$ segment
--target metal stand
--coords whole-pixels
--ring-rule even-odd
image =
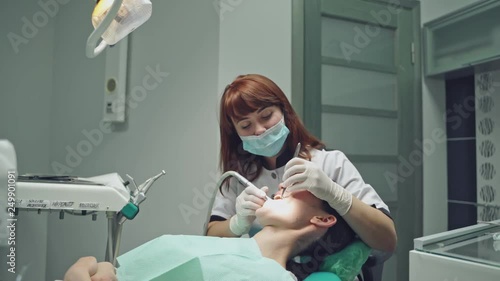
[[[105,256],[105,260],[113,264],[113,266],[118,267],[116,259],[119,253],[119,249],[120,245],[122,228],[123,228],[123,224],[120,224],[119,221],[121,219],[121,215],[120,215],[115,212],[106,212],[108,220],[108,238]]]

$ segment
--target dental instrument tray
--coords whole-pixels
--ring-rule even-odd
[[[82,184],[99,185],[103,185],[96,182],[91,181],[80,178],[76,176],[69,176],[47,175],[42,175],[28,174],[24,174],[26,175],[22,175],[18,176],[18,181],[29,182],[36,182],[59,183],[69,183]]]
[[[120,211],[130,200],[131,194],[125,183],[117,173],[113,173],[89,178],[69,176],[34,175],[32,174],[19,176],[16,185],[16,208],[37,209],[67,210],[88,211]]]

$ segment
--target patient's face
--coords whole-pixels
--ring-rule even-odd
[[[278,226],[291,229],[298,229],[309,224],[311,218],[319,215],[323,216],[328,214],[321,208],[323,202],[308,191],[304,190],[299,191],[287,192],[282,193],[282,189],[275,194],[274,200],[267,200],[263,206],[256,211],[256,215],[257,219],[263,226],[270,225]]]

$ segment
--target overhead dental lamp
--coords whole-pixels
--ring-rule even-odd
[[[150,0],[97,0],[92,15],[92,23],[95,29],[91,34],[87,40],[86,53],[87,57],[94,58],[104,50],[108,46],[116,45],[115,44],[149,19],[152,12],[152,5]],[[101,38],[102,40],[98,43]]]

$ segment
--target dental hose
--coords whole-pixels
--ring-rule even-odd
[[[117,221],[115,217],[117,213],[111,212],[107,212],[108,224],[108,231],[107,252],[107,256],[106,260],[113,264],[116,268],[116,260],[119,253],[120,243],[122,230],[123,228],[123,224],[115,223]]]
[[[207,216],[205,222],[203,231],[204,235],[207,235],[208,225],[210,219],[211,213],[215,199],[217,193],[225,179],[231,176],[236,178],[244,187],[247,187],[253,185],[251,182],[244,177],[238,173],[234,171],[228,171],[221,175],[221,176],[216,184],[215,189],[213,192],[213,194],[208,206]]]
[[[123,227],[123,224],[117,224],[116,239],[115,238],[116,243],[115,248],[114,246],[115,251],[112,262],[113,266],[116,267],[116,260],[119,253],[120,242],[121,240],[121,235]]]
[[[105,260],[112,261],[113,255],[113,237],[112,232],[113,234],[113,218],[112,213],[108,212],[107,211],[108,225],[108,232],[107,251],[107,259]]]

